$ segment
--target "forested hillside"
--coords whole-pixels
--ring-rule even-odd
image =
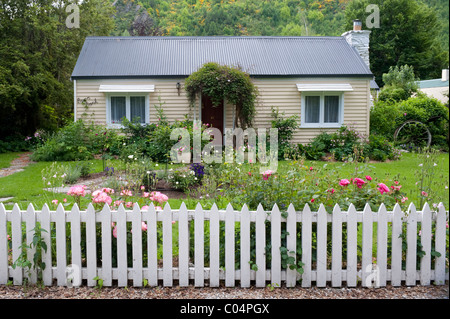
[[[345,6],[352,0],[184,0],[180,1],[170,0],[108,0],[116,7],[117,13],[115,17],[116,27],[113,35],[168,35],[173,36],[204,35],[312,35],[335,36],[345,32]],[[441,24],[440,33],[440,38],[446,48],[448,47],[449,27],[449,0],[423,0],[427,5],[435,10]]]
[[[174,36],[241,35],[341,35],[344,31],[344,13],[345,5],[350,0],[248,0],[184,0],[180,1],[154,0],[110,0],[115,6],[117,11],[115,35],[139,35],[139,30],[142,34]]]

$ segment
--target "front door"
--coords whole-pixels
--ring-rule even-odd
[[[224,118],[223,116],[224,110],[224,106],[223,102],[216,106],[213,106],[212,102],[210,97],[203,95],[202,98],[202,102],[201,119],[203,124],[209,124],[208,128],[209,127],[213,127],[219,129],[223,135],[223,122]]]

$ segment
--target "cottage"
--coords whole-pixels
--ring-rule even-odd
[[[152,123],[156,121],[156,112],[154,105],[162,101],[168,120],[183,119],[186,114],[213,125],[221,130],[232,127],[233,106],[226,102],[214,109],[207,96],[199,97],[195,107],[191,108],[183,88],[185,79],[207,62],[216,62],[223,65],[239,66],[250,75],[259,91],[254,122],[255,127],[270,128],[271,107],[276,106],[288,116],[296,114],[300,117],[300,126],[293,138],[293,143],[306,143],[323,131],[331,131],[348,124],[363,134],[368,134],[371,97],[370,90],[374,83],[368,56],[370,31],[360,30],[360,24],[356,21],[353,29],[339,37],[293,37],[269,36],[227,37],[223,36],[205,37],[87,37],[72,75],[74,86],[74,120],[87,116],[110,127],[120,127],[121,118],[140,118],[142,123]]]

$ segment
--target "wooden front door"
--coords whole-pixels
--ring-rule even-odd
[[[203,95],[202,98],[202,103],[201,118],[203,124],[209,124],[209,128],[210,127],[218,128],[223,135],[224,110],[224,106],[223,102],[216,106],[213,106],[211,99],[207,96]]]

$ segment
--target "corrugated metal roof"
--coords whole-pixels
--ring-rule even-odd
[[[420,89],[428,88],[447,87],[449,86],[449,81],[442,81],[442,79],[434,79],[430,80],[426,80],[420,81],[417,82],[419,86]]]
[[[216,62],[223,65],[238,66],[253,76],[372,76],[371,72],[354,48],[348,44],[343,37],[223,37],[87,37],[80,54],[72,75],[73,78],[92,77],[163,77],[188,76],[197,70],[206,62]]]

